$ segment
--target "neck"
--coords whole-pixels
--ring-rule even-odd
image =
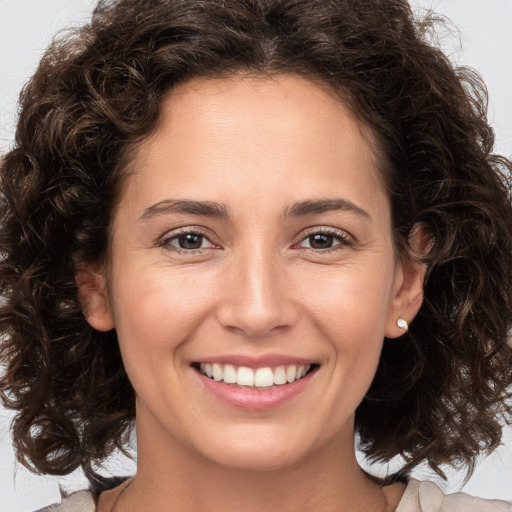
[[[165,443],[156,443],[153,430],[151,438],[146,436],[142,424],[138,429],[138,471],[132,482],[120,498],[119,503],[123,511],[141,510],[190,512],[200,510],[204,512],[225,511],[260,512],[264,510],[278,510],[282,512],[293,512],[310,510],[331,512],[348,510],[366,512],[380,512],[392,510],[400,498],[398,494],[393,499],[394,503],[389,503],[389,493],[376,483],[369,480],[358,466],[355,455],[352,431],[348,433],[342,433],[327,446],[322,447],[299,461],[269,470],[261,470],[225,467],[203,457],[176,440],[167,438]]]

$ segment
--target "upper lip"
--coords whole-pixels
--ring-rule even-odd
[[[309,359],[286,355],[278,354],[265,354],[257,356],[252,356],[240,354],[233,354],[231,355],[225,355],[206,357],[195,360],[194,363],[199,364],[230,364],[237,367],[241,367],[242,366],[251,368],[272,367],[291,365],[310,365],[318,362],[311,359]]]

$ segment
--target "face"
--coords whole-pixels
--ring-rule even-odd
[[[116,328],[126,369],[137,395],[138,449],[146,443],[175,444],[217,464],[241,468],[280,468],[337,445],[352,445],[354,411],[363,398],[375,373],[384,337],[401,335],[396,323],[399,315],[412,317],[415,274],[395,260],[391,235],[390,206],[372,151],[357,121],[329,91],[298,77],[284,76],[272,79],[236,78],[192,81],[173,91],[164,102],[162,119],[154,135],[140,146],[113,219],[110,267],[108,277],[108,302],[101,284],[81,288],[89,304],[88,321],[98,329]]]

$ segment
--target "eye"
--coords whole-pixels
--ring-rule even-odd
[[[214,247],[214,245],[203,233],[192,231],[184,231],[168,236],[161,240],[160,245],[172,250],[183,251],[197,251],[203,249]]]
[[[340,247],[350,246],[351,242],[348,235],[340,232],[326,231],[318,231],[312,233],[307,236],[298,244],[300,248],[303,248],[324,251]]]

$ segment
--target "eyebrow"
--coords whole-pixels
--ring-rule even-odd
[[[141,216],[140,220],[149,219],[158,215],[174,213],[229,219],[228,208],[224,205],[216,202],[210,201],[178,200],[168,199],[157,203],[147,208]],[[368,212],[351,202],[347,200],[339,198],[334,199],[329,199],[307,200],[295,203],[285,209],[284,215],[287,217],[295,217],[319,214],[330,211],[347,211],[352,212],[367,219],[372,219]]]
[[[365,210],[345,199],[336,198],[334,199],[330,199],[308,200],[296,203],[287,208],[285,212],[285,216],[303,216],[322,213],[330,211],[345,211],[352,212],[369,220],[371,219],[370,214]]]
[[[173,213],[190,214],[200,216],[215,217],[228,219],[228,211],[226,206],[215,202],[209,201],[177,200],[168,199],[157,203],[146,209],[139,219],[143,220],[148,219],[161,214]]]

